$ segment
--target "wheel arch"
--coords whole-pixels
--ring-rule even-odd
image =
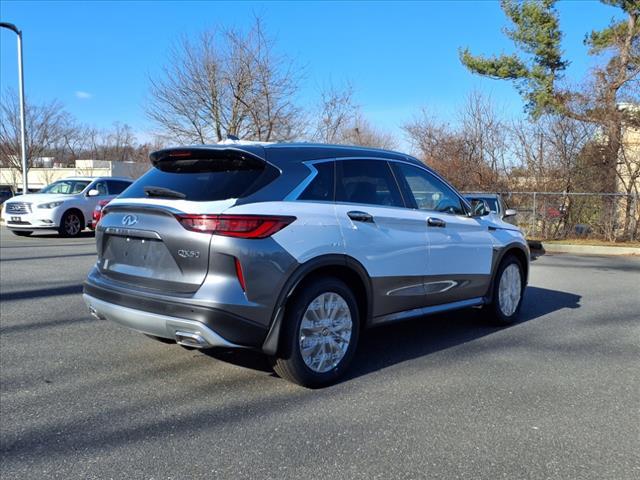
[[[514,255],[520,262],[524,271],[525,287],[528,283],[529,269],[529,260],[530,256],[527,248],[518,242],[514,242],[506,245],[498,250],[494,250],[494,257],[492,262],[491,279],[489,289],[485,298],[485,303],[490,303],[493,299],[493,294],[495,285],[497,270],[503,259],[509,255]]]
[[[331,276],[344,280],[347,285],[354,290],[354,294],[358,303],[361,328],[365,328],[372,311],[372,285],[366,270],[358,261],[347,255],[331,254],[314,258],[297,267],[286,282],[279,295],[273,311],[270,327],[261,350],[268,355],[275,355],[280,348],[281,328],[284,319],[286,306],[289,301],[306,282],[311,281],[314,277]]]

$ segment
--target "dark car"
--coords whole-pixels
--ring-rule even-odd
[[[14,197],[14,192],[12,187],[9,185],[0,185],[0,205],[10,198]]]
[[[510,209],[500,193],[475,193],[471,192],[469,193],[465,193],[465,198],[470,201],[475,200],[481,200],[485,202],[491,212],[496,214],[504,221],[511,224],[516,225],[515,218],[518,212],[514,209]]]

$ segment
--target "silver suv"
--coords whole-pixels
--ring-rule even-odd
[[[98,260],[84,284],[84,298],[92,314],[156,338],[198,348],[216,347],[257,349],[267,354],[280,377],[314,388],[335,382],[345,371],[353,357],[360,334],[365,328],[464,307],[482,307],[500,324],[511,324],[518,315],[529,272],[529,250],[520,230],[485,211],[485,202],[468,203],[453,187],[419,161],[404,154],[363,148],[305,144],[239,144],[165,149],[150,155],[153,168],[105,208],[96,233]]]

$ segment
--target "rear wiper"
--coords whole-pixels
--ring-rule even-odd
[[[149,197],[170,198],[185,199],[186,195],[180,192],[166,188],[154,186],[148,186],[143,188],[145,194]]]

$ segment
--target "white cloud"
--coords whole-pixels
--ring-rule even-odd
[[[76,91],[75,94],[76,98],[83,100],[91,99],[94,96],[91,93],[83,91]]]

